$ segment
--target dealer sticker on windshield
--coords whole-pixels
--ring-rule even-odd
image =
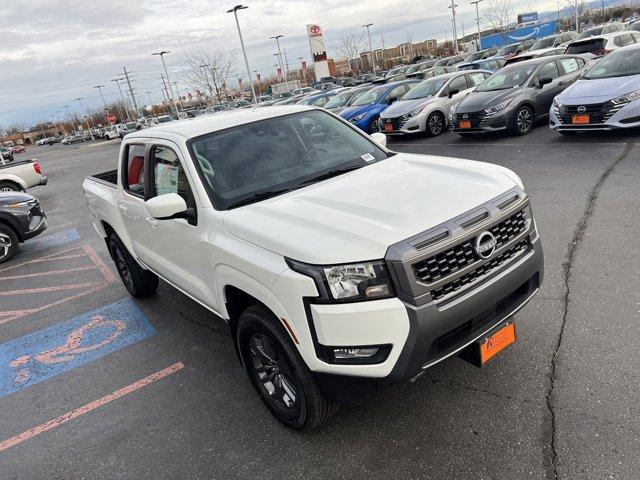
[[[364,161],[369,162],[375,160],[375,157],[369,153],[367,153],[361,156],[361,157]]]

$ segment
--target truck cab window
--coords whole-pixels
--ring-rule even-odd
[[[150,196],[153,197],[169,193],[176,193],[182,197],[189,208],[195,208],[196,205],[193,193],[184,169],[176,153],[168,147],[156,146],[151,149],[151,161],[153,176],[153,188]]]
[[[122,169],[122,184],[124,189],[131,194],[142,197],[144,194],[144,169],[145,147],[144,145],[131,144],[126,147],[124,158],[124,169]]]

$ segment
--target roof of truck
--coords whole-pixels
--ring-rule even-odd
[[[245,108],[219,112],[209,115],[202,115],[195,118],[189,118],[160,124],[126,135],[127,139],[136,138],[146,138],[155,134],[177,134],[187,139],[236,126],[298,112],[313,110],[313,107],[298,105],[284,105],[259,108]]]

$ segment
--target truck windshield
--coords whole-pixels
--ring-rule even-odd
[[[194,138],[188,142],[190,152],[206,189],[216,209],[224,210],[263,200],[367,165],[387,158],[388,154],[364,135],[325,112],[317,110],[281,116],[246,124]]]

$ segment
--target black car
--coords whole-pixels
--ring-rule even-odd
[[[0,263],[6,262],[14,255],[17,250],[19,243],[34,237],[43,232],[47,227],[46,215],[41,208],[38,199],[26,193],[20,192],[8,192],[6,193],[0,193]]]
[[[538,119],[548,115],[554,98],[566,88],[577,80],[587,68],[586,60],[580,56],[566,55],[549,56],[524,61],[503,68],[492,75],[451,109],[451,131],[466,136],[480,133],[506,130],[516,135],[524,135],[530,132]]]

